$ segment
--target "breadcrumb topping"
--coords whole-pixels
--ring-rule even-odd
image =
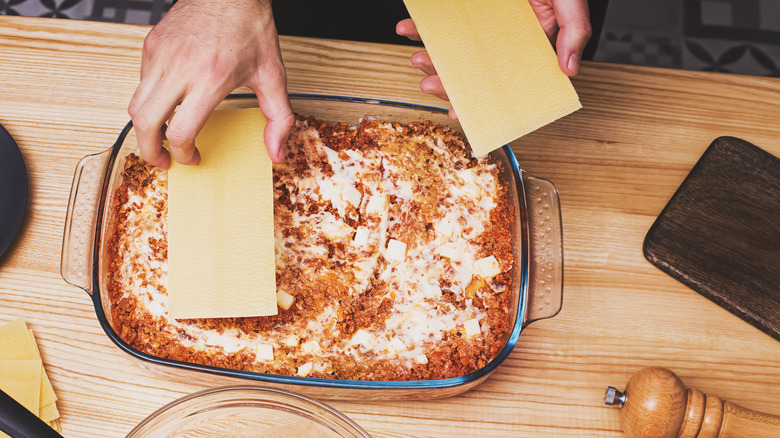
[[[511,228],[515,220],[497,166],[487,158],[475,159],[462,134],[428,122],[401,124],[362,119],[357,127],[344,123],[330,124],[298,115],[286,150],[285,164],[274,166],[275,249],[279,315],[266,317],[175,320],[167,315],[167,173],[132,155],[127,157],[122,181],[113,201],[114,225],[109,244],[109,293],[113,326],[121,338],[135,348],[155,356],[206,365],[265,373],[356,380],[424,380],[457,377],[480,369],[502,349],[508,329],[512,271]]]

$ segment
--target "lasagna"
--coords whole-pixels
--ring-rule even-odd
[[[504,346],[509,328],[513,263],[511,230],[515,220],[497,164],[487,157],[475,158],[461,133],[427,122],[403,124],[364,119],[356,125],[324,122],[298,115],[286,147],[285,164],[274,166],[275,251],[278,315],[265,317],[174,320],[167,315],[167,173],[130,154],[126,159],[122,181],[114,196],[107,286],[113,328],[130,346],[157,357],[211,366],[264,373],[355,380],[424,380],[449,378],[468,374],[486,365]]]

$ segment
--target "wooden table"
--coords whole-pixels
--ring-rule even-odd
[[[511,144],[521,164],[533,174],[553,180],[560,190],[565,238],[565,281],[563,310],[555,318],[535,323],[524,331],[514,352],[484,384],[461,396],[437,401],[330,403],[377,437],[420,436],[621,436],[618,410],[602,406],[606,385],[624,386],[629,376],[643,366],[660,365],[676,370],[686,383],[750,408],[780,415],[780,343],[667,276],[642,258],[642,241],[651,224],[710,142],[721,134],[741,137],[780,156],[780,80],[594,63],[585,63],[582,74],[573,81],[585,108]],[[23,316],[35,331],[47,369],[57,393],[65,437],[121,437],[151,412],[180,396],[206,388],[198,384],[168,381],[137,366],[102,333],[87,293],[65,283],[59,273],[63,225],[74,168],[80,157],[109,148],[128,119],[126,107],[137,83],[142,42],[150,27],[63,20],[5,17],[0,17],[0,121],[17,141],[26,162],[30,191],[25,219],[14,243],[0,262],[0,324]],[[291,91],[374,97],[437,105],[441,102],[418,91],[421,75],[407,60],[416,48],[298,38],[281,38]]]

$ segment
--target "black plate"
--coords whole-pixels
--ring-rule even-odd
[[[22,156],[15,142],[8,132],[0,124],[0,257],[4,253],[12,241],[20,225],[26,204],[27,188],[26,170]]]

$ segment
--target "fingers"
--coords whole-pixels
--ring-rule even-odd
[[[396,30],[397,34],[404,36],[412,40],[417,41],[421,41],[421,38],[413,21],[411,18],[399,21],[396,26]]]
[[[147,101],[155,86],[160,82],[161,74],[157,74],[153,77],[147,73],[146,78],[142,78],[131,99],[128,106],[128,113],[132,116],[138,113],[142,105]]]
[[[413,54],[410,59],[413,66],[417,67],[420,70],[427,75],[437,75],[436,71],[431,59],[427,51],[423,50]]]
[[[270,157],[274,163],[284,163],[285,146],[294,122],[294,118],[287,93],[286,86],[286,75],[281,60],[275,60],[270,67],[270,71],[266,70],[249,84],[250,88],[254,91],[258,99],[258,104],[267,121],[264,132],[264,141]]]
[[[219,13],[223,20],[213,20],[213,2],[180,1],[176,3],[161,21],[149,33],[144,41],[141,66],[141,81],[128,108],[136,130],[141,155],[149,163],[167,169],[172,159],[185,164],[197,164],[201,160],[194,141],[213,110],[230,91],[241,85],[249,85],[256,91],[261,108],[269,120],[266,135],[268,147],[274,160],[280,161],[282,147],[294,121],[286,93],[286,82],[269,0],[245,0],[231,2],[230,7],[221,8]],[[167,128],[166,136],[170,147],[170,153],[162,148],[161,128],[179,103],[180,105]],[[262,82],[255,80],[262,77]]]
[[[433,95],[444,100],[449,100],[431,59],[427,51],[423,50],[413,54],[411,57],[411,64],[427,75],[420,83],[420,87],[423,92]],[[405,36],[413,40],[420,41],[421,38],[412,19],[404,19],[397,24],[396,30],[399,35]],[[457,117],[451,108],[449,114],[452,119],[456,119]]]
[[[433,95],[444,100],[449,100],[431,59],[427,51],[423,50],[413,54],[411,57],[411,64],[427,75],[420,83],[420,87],[423,92]],[[396,30],[399,35],[405,36],[413,40],[420,41],[421,38],[412,19],[404,19],[397,23]],[[457,117],[451,108],[449,114],[452,119],[456,119]]]
[[[199,164],[201,159],[200,154],[196,147],[195,141],[198,134],[206,123],[212,112],[229,92],[219,88],[211,88],[206,84],[190,91],[179,107],[168,126],[166,134],[173,159],[182,164]]]
[[[563,72],[569,76],[576,76],[579,72],[581,55],[592,33],[587,2],[583,0],[554,0],[555,13],[560,29],[557,36],[556,45],[559,64]]]
[[[420,83],[420,87],[422,91],[426,93],[431,94],[441,99],[445,100],[449,100],[446,92],[440,79],[438,75],[431,75],[423,79]]]
[[[170,166],[171,155],[162,147],[162,134],[161,130],[181,98],[182,89],[172,88],[176,85],[163,82],[158,82],[154,84],[139,85],[127,111],[131,117],[136,135],[139,150],[144,160],[153,165],[166,169]]]
[[[267,121],[264,132],[264,139],[269,156],[274,163],[284,163],[287,139],[289,138],[294,121],[294,117],[291,111],[287,115],[283,115],[273,118],[267,117]]]
[[[446,92],[427,51],[423,50],[415,53],[411,56],[411,61],[414,66],[418,68],[427,75],[420,83],[420,89],[424,92],[435,96],[444,100],[449,100]],[[453,110],[451,117],[455,118]]]

